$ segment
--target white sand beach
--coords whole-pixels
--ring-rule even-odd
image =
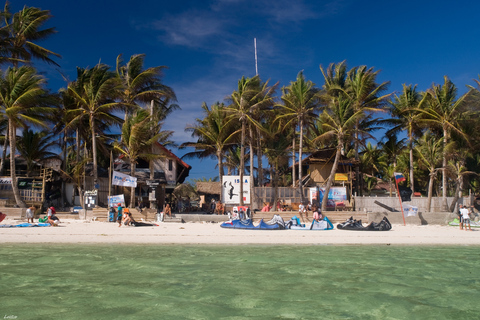
[[[223,245],[250,244],[273,245],[277,244],[288,245],[360,245],[364,244],[399,245],[480,245],[480,228],[472,231],[459,230],[459,227],[432,225],[419,226],[415,225],[402,225],[394,224],[391,231],[350,231],[337,229],[325,231],[283,230],[236,230],[220,228],[220,223],[157,223],[153,226],[135,227],[120,227],[115,223],[75,220],[65,220],[57,227],[0,228],[0,243],[33,243],[126,244],[196,244]],[[6,218],[1,224],[16,224],[20,222]]]

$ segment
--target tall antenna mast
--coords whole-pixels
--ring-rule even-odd
[[[256,42],[256,38],[254,38],[254,42],[255,54],[255,63],[256,75],[258,75],[257,57],[257,51]]]

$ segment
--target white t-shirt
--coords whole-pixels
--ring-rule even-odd
[[[461,215],[462,213],[462,218],[465,219],[470,219],[469,214],[469,210],[466,208],[461,208],[460,211]]]

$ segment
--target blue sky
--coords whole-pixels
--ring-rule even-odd
[[[319,65],[327,66],[331,63],[346,60],[349,68],[363,64],[380,71],[379,81],[391,81],[389,92],[400,92],[403,83],[418,84],[418,90],[425,90],[434,83],[441,83],[445,74],[458,86],[460,94],[466,92],[465,85],[472,85],[480,72],[480,29],[478,21],[480,3],[473,1],[348,1],[225,0],[209,1],[157,1],[153,0],[127,1],[97,1],[33,0],[25,2],[11,1],[11,10],[16,12],[24,5],[50,10],[53,16],[47,25],[56,27],[58,33],[40,44],[63,56],[57,61],[62,67],[38,66],[49,80],[49,88],[54,91],[66,86],[61,74],[74,81],[77,67],[91,67],[100,61],[113,67],[118,54],[122,53],[126,61],[133,54],[146,53],[146,67],[164,65],[168,67],[162,80],[175,90],[181,109],[168,118],[164,129],[175,130],[174,140],[179,144],[193,139],[184,130],[186,124],[192,124],[197,117],[202,117],[200,106],[204,101],[209,105],[222,100],[235,89],[239,78],[255,76],[254,39],[257,38],[258,70],[261,78],[283,86],[294,80],[298,72],[303,70],[306,77],[321,87],[323,83]],[[213,177],[218,175],[214,160],[185,160],[193,167],[188,178]],[[171,150],[180,156],[187,151]]]

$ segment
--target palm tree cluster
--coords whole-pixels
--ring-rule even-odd
[[[129,160],[131,165],[131,174],[135,175],[135,166],[139,159],[151,160],[157,157],[152,152],[153,143],[170,144],[172,132],[162,130],[163,121],[172,111],[179,109],[174,91],[161,82],[164,66],[144,68],[145,54],[133,55],[126,64],[119,54],[114,71],[110,66],[100,63],[92,68],[77,68],[77,78],[58,93],[51,93],[45,88],[46,80],[33,66],[32,59],[39,59],[47,63],[58,65],[53,59],[61,56],[35,43],[57,32],[54,28],[42,29],[43,25],[51,16],[49,11],[25,6],[21,11],[11,14],[8,1],[0,15],[3,19],[0,28],[0,64],[8,67],[0,70],[0,127],[5,132],[2,158],[0,164],[0,172],[6,163],[7,145],[10,151],[10,171],[15,199],[19,206],[26,206],[20,195],[17,183],[15,161],[17,151],[26,159],[27,169],[31,173],[33,163],[57,156],[50,148],[54,147],[62,149],[63,171],[75,184],[81,196],[86,164],[93,161],[92,173],[94,184],[97,184],[99,167],[108,168],[109,155],[114,151]],[[120,134],[113,134],[115,127],[120,128]],[[17,138],[18,131],[23,132],[21,137]],[[134,205],[133,192],[130,204]],[[124,119],[118,114],[125,114]]]
[[[333,183],[339,160],[342,155],[358,162],[354,181],[356,194],[372,189],[378,179],[391,182],[394,171],[407,173],[407,182],[412,190],[443,197],[443,208],[447,209],[446,196],[451,195],[458,197],[467,187],[478,193],[480,186],[478,178],[480,157],[478,104],[480,97],[480,81],[476,80],[464,95],[459,95],[457,88],[448,77],[421,93],[415,85],[404,85],[400,93],[387,93],[389,82],[378,83],[379,71],[367,66],[355,66],[349,70],[345,61],[320,68],[324,83],[319,87],[299,72],[295,80],[283,87],[264,81],[257,75],[250,78],[242,77],[225,101],[202,105],[203,117],[186,126],[195,141],[182,143],[182,147],[195,147],[186,157],[212,157],[217,159],[219,177],[225,174],[238,174],[243,182],[244,175],[250,175],[251,186],[297,186],[303,196],[304,175],[302,161],[306,155],[322,148],[333,148],[335,152],[333,168],[325,186],[327,194]],[[80,194],[87,164],[92,163],[91,174],[96,185],[100,168],[106,168],[112,151],[130,160],[132,175],[139,159],[151,160],[157,157],[152,153],[153,143],[171,144],[171,132],[161,129],[166,117],[178,108],[174,91],[161,82],[165,66],[144,68],[145,55],[134,55],[126,62],[118,55],[115,68],[100,63],[90,68],[78,67],[76,78],[57,94],[46,90],[46,80],[33,66],[34,59],[57,66],[60,55],[40,46],[38,42],[56,33],[55,28],[42,28],[51,16],[49,11],[26,6],[18,12],[11,14],[8,1],[0,15],[0,129],[4,133],[0,172],[4,171],[7,161],[7,148],[10,152],[10,172],[17,205],[24,206],[16,182],[15,154],[20,153],[31,168],[33,163],[53,156],[50,148],[55,142],[62,151],[63,171],[75,184]],[[380,128],[385,131],[384,136],[377,140]],[[323,210],[327,201],[322,201]],[[24,135],[17,138],[19,131]]]
[[[392,183],[394,171],[404,172],[412,192],[417,190],[429,196],[429,202],[434,193],[443,197],[443,210],[447,210],[446,196],[458,197],[467,185],[476,192],[480,191],[478,182],[480,151],[478,147],[480,122],[477,115],[480,92],[480,81],[476,80],[476,86],[469,86],[467,94],[459,95],[456,87],[447,76],[441,84],[434,84],[424,92],[418,91],[416,85],[405,85],[400,93],[387,93],[389,82],[378,83],[379,71],[365,66],[358,66],[348,69],[345,61],[331,64],[326,68],[319,67],[325,83],[320,88],[305,78],[303,72],[298,73],[296,80],[281,89],[279,97],[275,96],[278,84],[271,86],[256,76],[239,80],[237,89],[223,102],[217,102],[210,107],[203,103],[203,118],[197,118],[194,124],[187,125],[186,129],[197,140],[185,143],[180,147],[194,147],[195,151],[188,153],[187,157],[213,157],[217,159],[219,176],[223,175],[226,167],[228,174],[238,174],[241,178],[248,173],[254,185],[289,186],[298,187],[302,195],[302,164],[305,154],[310,154],[322,148],[332,148],[336,150],[332,169],[325,186],[325,195],[330,191],[341,155],[355,160],[358,164],[355,180],[357,193],[372,189],[379,179]],[[384,130],[384,136],[377,140],[375,131]],[[322,210],[326,209],[327,201],[322,201]],[[266,159],[268,163],[266,169],[261,161]],[[295,176],[297,166],[299,177]]]

